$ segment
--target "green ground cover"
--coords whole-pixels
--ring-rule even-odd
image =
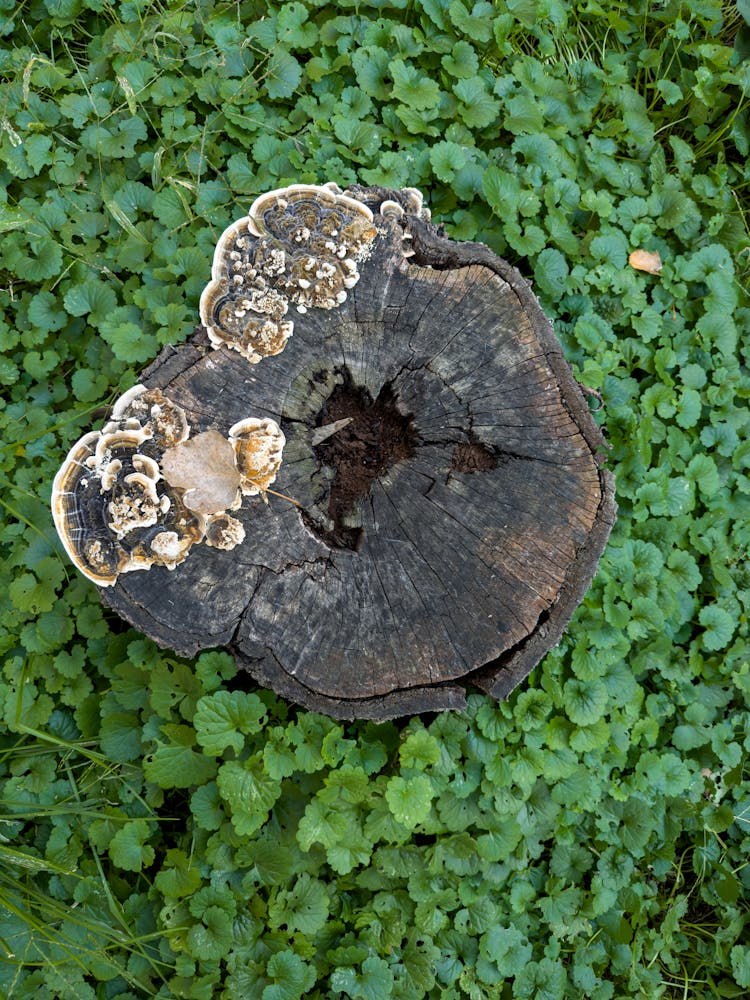
[[[679,998],[746,997],[750,986],[750,660],[748,647],[750,506],[750,237],[748,233],[750,3],[576,0],[341,0],[337,2],[0,0],[0,508],[0,994],[20,1000],[165,997],[294,1000],[301,998]],[[52,479],[69,445],[97,419],[91,412],[130,386],[161,347],[191,334],[216,237],[262,191],[289,183],[328,181],[419,186],[451,236],[485,241],[532,279],[579,380],[600,392],[621,513],[595,582],[564,638],[506,704],[474,695],[465,714],[341,726],[241,682],[228,655],[209,651],[190,664],[159,650],[102,609],[95,587],[73,572],[54,536],[48,504]],[[640,248],[661,254],[660,276],[631,269],[627,254]]]

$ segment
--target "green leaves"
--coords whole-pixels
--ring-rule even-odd
[[[407,768],[412,768],[423,770],[430,765],[437,763],[441,756],[441,748],[439,743],[427,730],[419,729],[408,735],[400,747],[399,754],[402,765]]]
[[[146,138],[147,132],[145,122],[140,117],[121,118],[107,127],[99,123],[87,126],[80,134],[80,141],[83,147],[97,155],[117,159],[127,159],[134,156],[136,143]]]
[[[473,47],[465,39],[455,43],[449,55],[443,56],[441,61],[443,66],[451,75],[460,79],[467,79],[475,76],[479,66],[479,60]]]
[[[731,961],[733,973],[737,984],[742,987],[750,987],[750,947],[737,945],[731,949]],[[747,20],[750,15],[750,11],[745,15]]]
[[[92,323],[96,325],[109,316],[116,306],[117,300],[113,289],[108,283],[90,277],[88,280],[71,288],[64,297],[65,310],[72,316],[82,316],[90,314]]]
[[[387,785],[385,795],[390,811],[398,822],[411,829],[423,822],[429,814],[433,795],[432,784],[427,776],[419,774],[407,779],[397,776],[390,779]]]
[[[316,975],[314,968],[301,960],[291,949],[274,954],[269,961],[266,972],[273,981],[271,985],[265,987],[262,994],[262,1000],[301,1000],[315,983]]]
[[[466,164],[466,154],[462,146],[448,141],[442,141],[435,144],[430,151],[430,159],[435,175],[441,180],[448,182],[452,180],[456,172]]]
[[[520,996],[653,996],[677,979],[739,997],[750,984],[743,928],[746,796],[749,477],[747,231],[742,213],[748,181],[746,31],[721,4],[590,5],[586,12],[559,2],[444,0],[339,5],[275,0],[255,11],[230,5],[49,0],[6,22],[2,54],[0,305],[0,497],[0,677],[2,936],[14,962],[0,963],[0,995],[237,996],[298,1000],[308,995],[377,998]],[[188,336],[218,233],[263,189],[328,181],[423,188],[437,221],[460,238],[486,241],[531,280],[580,383],[599,390],[621,515],[595,582],[557,647],[507,703],[471,695],[466,711],[380,725],[334,723],[254,688],[225,651],[181,661],[117,626],[87,583],[67,574],[53,539],[46,500],[59,460],[81,428],[82,412],[129,387],[162,347]],[[637,248],[660,253],[661,274],[635,272],[627,258]],[[54,55],[40,56],[39,38],[56,38]]]
[[[458,113],[461,119],[466,126],[472,129],[487,128],[497,117],[501,107],[500,102],[491,97],[484,80],[477,76],[462,79],[454,85],[453,91],[460,102]]]
[[[324,926],[329,912],[329,898],[323,884],[304,872],[296,881],[291,891],[280,891],[269,908],[269,915],[273,926],[279,926],[283,923],[313,938]]]
[[[257,754],[242,763],[230,761],[220,766],[217,778],[217,784],[222,798],[228,805],[232,823],[237,833],[242,836],[252,834],[264,823],[268,816],[268,811],[278,799],[280,792],[280,784],[265,773],[261,756]]]
[[[569,272],[568,264],[564,256],[558,250],[551,248],[546,248],[538,255],[534,270],[535,281],[540,290],[551,298],[554,299],[561,295],[565,287]]]
[[[48,292],[40,292],[31,298],[28,309],[28,317],[30,322],[45,332],[60,330],[66,323],[65,312],[58,307],[56,297]]]
[[[190,746],[180,745],[160,745],[154,752],[145,758],[143,766],[145,777],[162,788],[189,788],[203,783],[214,776],[216,772],[214,763],[193,750]]]
[[[439,99],[440,89],[435,81],[421,74],[417,70],[400,59],[390,61],[389,70],[393,82],[392,91],[394,97],[409,107],[417,111],[435,107]]]
[[[723,608],[718,605],[710,605],[702,608],[699,614],[699,623],[705,627],[702,637],[703,647],[708,650],[717,650],[725,648],[729,645],[735,629],[735,623],[731,615]]]
[[[266,719],[266,707],[256,695],[239,692],[220,691],[215,694],[203,697],[198,701],[193,721],[196,731],[197,740],[207,754],[220,756],[227,747],[231,747],[239,754],[245,743],[244,736],[260,731]]]
[[[301,80],[302,70],[298,61],[285,49],[278,47],[274,51],[269,61],[266,73],[265,87],[269,97],[273,100],[277,100],[291,97],[295,92]]]
[[[607,692],[605,687],[602,683],[595,680],[588,681],[570,680],[565,685],[564,693],[565,709],[569,719],[577,725],[584,726],[591,725],[599,720],[604,713],[607,702]]]
[[[697,485],[703,495],[710,497],[716,493],[720,485],[719,473],[714,459],[707,455],[697,454],[689,462],[685,471],[686,477]]]
[[[380,100],[387,100],[389,96],[389,89],[386,79],[389,75],[390,57],[387,50],[377,45],[369,45],[355,51],[352,56],[352,66],[356,75],[356,79],[363,92],[373,98]]]
[[[197,869],[184,851],[173,849],[167,852],[166,861],[167,867],[163,868],[157,875],[154,881],[160,892],[169,899],[177,899],[194,894],[201,886],[201,878]]]
[[[482,179],[483,192],[491,208],[496,214],[501,215],[511,210],[518,195],[518,183],[513,177],[494,166],[490,166],[485,172]]]
[[[144,867],[148,867],[153,862],[155,855],[154,848],[147,843],[151,834],[148,821],[140,819],[126,823],[113,837],[109,845],[109,855],[115,865],[125,871],[138,872]]]
[[[532,947],[522,933],[512,925],[508,927],[494,926],[482,935],[480,949],[483,958],[492,962],[500,975],[504,977],[517,976],[521,973],[531,958],[532,954]]]
[[[356,153],[360,154],[357,159],[372,156],[381,146],[381,134],[372,124],[361,122],[342,116],[336,116],[333,120],[334,131],[337,137],[345,146],[344,155],[348,158],[355,158],[350,155]]]
[[[187,934],[186,941],[190,953],[203,962],[217,961],[228,949],[232,940],[232,918],[225,910],[218,906],[210,906],[203,911],[201,922],[194,925]]]
[[[469,9],[459,0],[454,0],[450,4],[449,11],[450,19],[460,35],[465,35],[477,42],[488,42],[491,32],[491,20],[493,12],[493,7],[491,3],[480,0]]]
[[[318,30],[315,24],[308,21],[308,12],[304,4],[300,2],[286,3],[280,8],[277,19],[277,33],[280,44],[296,49],[309,49],[315,47],[318,37]]]
[[[370,956],[364,960],[359,973],[355,968],[349,967],[337,968],[332,974],[330,980],[332,989],[337,993],[364,1000],[376,1000],[389,995],[394,982],[393,974],[385,961],[377,956]]]

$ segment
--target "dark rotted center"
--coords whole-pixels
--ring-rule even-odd
[[[350,422],[314,447],[314,452],[320,461],[334,470],[328,512],[334,526],[329,543],[341,548],[357,549],[361,542],[362,530],[345,525],[346,516],[354,511],[358,502],[369,494],[373,482],[398,463],[414,454],[417,436],[412,415],[400,412],[392,385],[386,384],[374,400],[367,389],[354,385],[348,377],[343,384],[337,386],[322,407],[315,420],[316,427],[323,427],[349,418]]]

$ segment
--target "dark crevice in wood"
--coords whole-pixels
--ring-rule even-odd
[[[432,683],[427,686],[393,689],[386,697],[380,696],[357,698],[338,697],[334,700],[320,693],[286,670],[271,647],[265,647],[265,657],[250,657],[235,650],[235,655],[243,667],[260,683],[267,681],[268,661],[272,661],[274,668],[272,673],[275,691],[292,700],[300,702],[313,711],[321,711],[340,720],[367,718],[384,721],[400,715],[427,712],[439,712],[447,709],[462,710],[466,704],[464,689],[449,681]]]
[[[432,440],[421,439],[419,445],[454,446],[450,472],[469,473],[489,471],[512,460],[525,461],[536,461],[556,465],[538,456],[533,456],[501,448],[494,448],[486,445],[474,432],[474,415],[470,404],[467,404],[451,383],[441,376],[430,363],[424,365],[424,370],[429,371],[439,379],[443,386],[453,394],[458,404],[466,409],[468,429],[459,431],[466,439],[458,442],[451,439]]]
[[[483,678],[490,670],[494,677],[523,653],[530,640],[540,633],[544,633],[546,624],[550,619],[554,609],[554,606],[543,610],[528,635],[507,649],[498,657],[482,665],[471,672],[466,674],[464,680],[469,683],[475,683],[481,690],[486,690],[486,683],[482,683]]]
[[[500,655],[465,676],[466,683],[473,683],[482,691],[499,699],[506,698],[529,673],[549,650],[558,644],[573,614],[587,591],[617,515],[617,504],[615,500],[615,481],[612,473],[602,466],[603,459],[592,447],[592,457],[598,464],[598,475],[601,492],[594,523],[585,542],[577,547],[557,599],[550,607],[542,612],[534,627],[527,636]],[[586,573],[582,568],[586,562],[593,562],[593,568]],[[594,431],[602,432],[594,425]]]
[[[470,411],[468,405],[458,392],[453,384],[445,379],[435,367],[432,362],[424,364],[424,369],[434,375],[442,384],[446,389],[452,393],[459,405],[467,411],[467,418],[471,421]]]
[[[470,440],[455,445],[451,459],[451,471],[455,473],[470,474],[478,473],[495,469],[498,465],[498,458],[492,449],[488,447],[472,435]]]
[[[592,452],[595,461],[601,466],[607,459],[602,453],[607,447],[602,431],[593,420],[583,394],[563,356],[561,346],[554,333],[550,322],[542,312],[528,282],[512,264],[496,256],[485,244],[468,242],[454,243],[446,237],[442,227],[438,229],[421,219],[410,217],[408,226],[414,255],[409,263],[438,270],[447,270],[475,265],[485,267],[506,281],[518,299],[520,307],[530,314],[536,313],[535,329],[543,350],[543,357],[557,378],[562,403],[584,437]],[[613,490],[611,474],[603,469],[602,488],[605,494]],[[613,503],[604,513],[614,519],[617,505]]]
[[[548,464],[556,464],[546,460],[542,459],[537,456],[532,456],[517,452],[498,449],[495,454],[498,460],[498,464],[505,465],[511,461],[532,462],[536,461]]]
[[[256,595],[266,583],[269,575],[282,576],[291,570],[298,569],[309,570],[310,577],[314,578],[315,574],[311,567],[325,566],[320,575],[325,576],[326,571],[331,567],[331,561],[330,556],[326,555],[310,559],[290,562],[277,568],[265,565],[258,565],[259,574],[252,589],[249,593],[245,609],[236,621],[231,639],[227,644],[237,655],[237,650],[240,634],[246,623],[246,619],[252,616],[253,601]]]
[[[387,473],[395,464],[414,456],[417,436],[412,415],[403,413],[399,408],[392,380],[385,383],[375,400],[366,388],[355,385],[350,372],[344,369],[340,374],[343,380],[332,392],[315,419],[315,426],[321,428],[346,420],[350,421],[313,448],[313,452],[320,463],[334,470],[329,499],[328,512],[334,528],[321,530],[313,518],[304,511],[300,513],[306,526],[330,547],[358,551],[362,544],[362,529],[347,523],[361,500],[368,496],[373,482]]]
[[[302,522],[308,531],[330,548],[348,550],[356,553],[361,551],[364,540],[364,530],[360,527],[348,526],[334,522],[334,527],[330,528],[323,524],[310,513],[303,509],[299,509],[299,515]]]

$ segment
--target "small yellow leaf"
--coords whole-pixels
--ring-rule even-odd
[[[660,274],[662,267],[662,262],[659,253],[642,250],[636,250],[631,253],[628,258],[630,266],[634,269],[644,271],[651,274]]]

